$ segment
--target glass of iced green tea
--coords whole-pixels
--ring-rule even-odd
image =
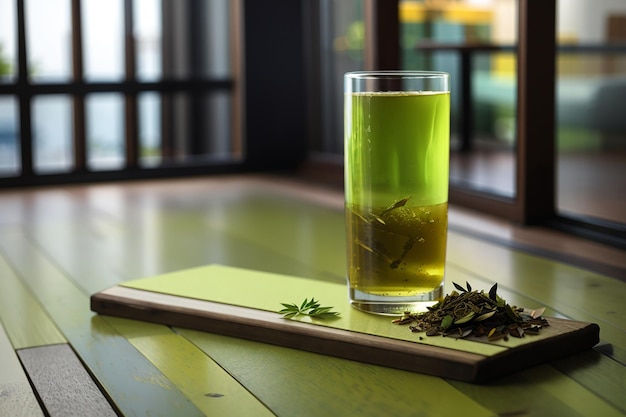
[[[349,296],[351,304],[358,309],[374,313],[396,315],[406,311],[419,312],[436,303],[443,295],[444,271],[446,255],[448,201],[450,105],[449,74],[441,72],[411,71],[348,72],[344,77],[345,107],[345,202]]]

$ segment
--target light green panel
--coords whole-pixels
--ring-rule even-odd
[[[150,291],[206,300],[269,311],[278,311],[282,308],[281,303],[300,303],[306,298],[314,297],[325,306],[332,306],[341,316],[335,320],[312,320],[313,324],[356,332],[381,336],[423,344],[453,349],[488,356],[498,354],[518,345],[534,341],[541,336],[511,340],[505,345],[490,344],[461,339],[438,337],[425,337],[420,341],[417,335],[409,331],[407,327],[391,324],[391,317],[379,316],[358,311],[350,306],[344,285],[243,269],[219,265],[210,265],[123,283],[123,286]],[[305,317],[300,320],[312,322],[310,318]]]

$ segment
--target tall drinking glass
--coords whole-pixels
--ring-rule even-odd
[[[344,77],[345,109],[345,202],[349,295],[351,304],[358,309],[378,314],[400,314],[406,311],[419,312],[442,298],[446,253],[449,163],[450,94],[448,73],[439,72],[406,71],[347,72]]]

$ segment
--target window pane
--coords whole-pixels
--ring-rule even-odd
[[[121,0],[110,0],[106,1],[96,0],[83,0],[82,5],[82,18],[84,69],[85,79],[89,81],[118,80],[123,79],[124,75],[124,25],[123,4]]]
[[[169,153],[163,157],[168,162],[182,163],[191,162],[199,162],[232,160],[240,155],[240,151],[234,145],[232,139],[232,125],[233,121],[232,108],[232,99],[229,92],[213,92],[205,94],[183,93],[177,93],[165,99],[166,109],[162,118],[168,127],[168,136],[169,140],[164,147]]]
[[[135,0],[134,5],[134,36],[136,45],[137,79],[141,81],[153,81],[161,78],[162,74],[162,66],[161,62],[162,58],[162,41],[161,18],[162,20],[161,0]]]
[[[589,217],[600,220],[626,224],[626,198],[623,191],[626,187],[626,119],[624,115],[624,99],[626,95],[626,47],[610,50],[611,45],[624,45],[626,41],[626,2],[615,0],[598,0],[563,4],[557,3],[559,41],[561,48],[570,47],[567,51],[561,51],[557,58],[557,212],[564,216],[578,218]]]
[[[230,55],[231,46],[230,41],[230,5],[228,0],[205,0],[190,2],[163,2],[164,25],[163,30],[164,43],[163,47],[164,53],[163,73],[165,78],[214,77],[230,77],[232,73]]]
[[[34,166],[34,170],[39,173],[44,173],[68,171],[73,167],[72,104],[71,97],[52,95],[35,97],[32,102],[32,123]]]
[[[515,197],[515,148],[516,84],[516,61],[513,47],[517,42],[517,0],[459,1],[447,4],[443,10],[435,3],[403,0],[400,4],[400,25],[403,65],[404,69],[414,69],[443,71],[451,73],[451,149],[450,180],[453,185],[474,189],[507,197]],[[462,71],[469,71],[470,87],[470,106],[462,109]],[[506,51],[463,50],[469,44],[492,44]],[[424,42],[445,45],[455,45],[459,48],[435,51],[425,48]],[[466,69],[461,53],[467,53]]]
[[[125,161],[124,132],[123,98],[120,94],[110,93],[88,95],[85,100],[86,114],[87,160],[88,168],[96,170],[109,170],[123,168]]]
[[[160,95],[156,93],[143,93],[138,96],[138,128],[140,152],[140,163],[144,166],[154,166],[159,164],[162,159],[161,144],[162,140],[161,133],[161,102]]]
[[[12,82],[15,77],[17,69],[16,50],[17,41],[15,35],[16,31],[15,16],[15,0],[0,0],[0,83],[8,82]]]
[[[20,171],[18,118],[17,115],[17,101],[14,97],[8,96],[0,96],[0,177],[8,177],[18,175]]]
[[[72,57],[71,44],[71,9],[70,0],[25,0],[26,12],[27,44],[27,53],[30,78],[35,82],[68,81],[71,77],[71,61]]]
[[[224,78],[230,77],[232,73],[230,54],[231,48],[228,40],[231,38],[230,33],[230,7],[229,0],[208,0],[204,9],[204,16],[202,20],[206,24],[200,25],[204,30],[203,54],[206,58],[202,73],[207,77]]]
[[[231,126],[232,128],[232,103],[231,94],[227,92],[216,92],[205,96],[204,101],[204,111],[207,117],[203,119],[204,123],[203,131],[206,132],[205,136],[207,141],[206,148],[207,152],[216,157],[222,159],[228,159],[232,158],[233,150]]]

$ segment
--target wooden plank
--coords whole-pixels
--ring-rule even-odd
[[[563,374],[546,365],[542,365],[499,379],[496,383],[485,385],[469,384],[457,381],[450,381],[451,384],[477,402],[499,416],[586,416],[593,417],[598,416],[615,417],[623,415],[620,411]]]
[[[366,417],[389,416],[413,416],[418,415],[447,416],[458,415],[461,409],[464,417],[492,417],[493,413],[473,400],[441,378],[351,361],[330,356],[316,355],[300,350],[181,328],[179,332],[217,361],[279,416],[357,416]]]
[[[331,210],[323,206],[287,196],[283,193],[268,191],[264,189],[253,189],[240,198],[239,204],[231,205],[220,210],[220,216],[206,216],[205,223],[213,230],[235,236],[256,246],[270,250],[274,253],[299,260],[302,264],[315,267],[317,271],[302,270],[294,272],[288,272],[272,269],[244,266],[251,269],[261,269],[279,273],[290,274],[339,283],[345,283],[346,260],[345,253],[345,223],[343,211]],[[234,266],[240,265],[229,263]]]
[[[560,402],[566,403],[574,410],[583,415],[594,415],[606,417],[616,417],[623,416],[622,412],[609,403],[597,396],[575,381],[549,366],[541,366],[524,372],[531,375],[531,378],[540,389],[547,392]]]
[[[7,263],[5,258],[0,253],[0,274],[2,285],[0,293],[0,320],[4,322],[6,331],[15,349],[67,342],[63,336],[42,307],[24,285]]]
[[[211,416],[223,416],[246,415],[260,417],[273,415],[268,409],[219,365],[187,339],[163,326],[141,322],[110,317],[104,319],[122,335],[149,360],[196,405],[205,414]]]
[[[40,407],[12,345],[9,340],[0,321],[0,415],[5,416],[20,417],[43,416],[44,414]]]
[[[270,305],[280,306],[280,297],[287,293],[295,295],[300,285],[308,292],[328,296],[335,295],[329,302],[345,296],[342,286],[278,275],[214,265],[203,268],[197,268],[135,281],[103,291],[92,296],[91,303],[92,309],[100,313],[208,331],[306,350],[374,364],[473,382],[484,382],[521,369],[591,348],[599,341],[597,325],[551,318],[549,327],[542,329],[542,335],[511,341],[504,344],[436,337],[424,337],[421,341],[403,327],[391,325],[388,319],[356,311],[348,306],[346,300],[335,305],[342,317],[329,323],[304,322],[284,319],[274,311],[260,309],[269,301]],[[246,301],[239,288],[245,288],[253,297]],[[272,288],[274,298],[263,293],[263,288]],[[255,304],[255,297],[262,298],[261,304]]]
[[[326,281],[341,282],[344,276],[331,272],[337,263],[342,272],[345,261],[342,248],[342,217],[336,215],[335,222],[324,225],[323,210],[311,208],[299,214],[296,203],[287,204],[284,209],[275,209],[272,218],[268,217],[272,211],[269,198],[242,198],[243,206],[258,206],[258,214],[247,216],[245,212],[222,203],[212,209],[223,214],[207,217],[201,212],[182,212],[150,209],[129,214],[129,218],[117,221],[84,219],[66,220],[38,226],[31,234],[38,244],[72,277],[82,277],[74,283],[86,293],[92,293],[125,280],[211,263],[221,263],[245,268],[265,270],[287,274],[296,274]],[[272,227],[253,227],[254,223],[264,224],[282,218]],[[298,227],[299,222],[308,222],[307,227]],[[200,200],[193,204],[215,204]],[[223,223],[239,225],[235,228]],[[81,251],[80,259],[75,255]]]
[[[619,410],[626,415],[626,397],[623,390],[626,386],[626,370],[624,365],[593,349],[568,358],[561,359],[553,362],[552,366],[582,386]]]
[[[23,349],[16,351],[31,380],[48,415],[52,417],[59,416],[90,416],[97,417],[116,416],[117,414],[99,389],[68,344],[57,344]]]

